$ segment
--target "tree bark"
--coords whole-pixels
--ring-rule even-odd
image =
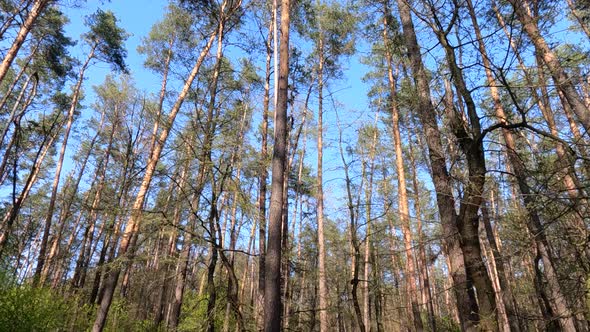
[[[326,255],[324,229],[324,208],[323,185],[323,88],[324,82],[323,78],[324,54],[323,37],[320,31],[318,46],[318,67],[317,71],[318,79],[318,110],[317,125],[318,129],[317,148],[317,182],[316,186],[317,216],[318,256],[318,287],[320,326],[320,332],[327,332],[329,329],[328,306],[328,291],[327,286],[325,261]]]
[[[215,30],[209,37],[182,89],[167,119],[166,124],[159,136],[148,160],[145,173],[142,182],[135,200],[133,204],[131,216],[128,221],[120,244],[118,257],[125,257],[130,247],[132,239],[137,232],[141,219],[143,205],[154,173],[163,148],[169,134],[175,118],[183,103],[197,74],[219,31]],[[93,332],[100,332],[104,327],[109,309],[120,272],[120,266],[113,269],[105,285],[103,298],[99,307],[96,319],[93,326]],[[222,21],[220,23],[220,30],[223,26]],[[222,10],[226,3],[222,4]]]
[[[271,58],[272,52],[270,45],[270,40],[265,43],[267,52],[266,57],[266,69],[263,102],[262,124],[261,133],[261,149],[258,187],[259,187],[257,204],[258,204],[259,241],[258,258],[258,297],[255,303],[256,307],[263,310],[264,304],[265,280],[266,235],[266,205],[267,187],[268,169],[267,165],[268,153],[268,119],[270,99]],[[269,25],[268,38],[272,35],[275,20]],[[263,319],[259,321],[261,326],[264,326]],[[258,320],[260,310],[256,310]]]
[[[457,223],[457,215],[455,209],[455,201],[453,195],[451,180],[446,167],[446,159],[436,118],[436,113],[430,99],[431,95],[425,69],[421,57],[420,48],[418,44],[409,6],[405,0],[397,0],[403,31],[404,38],[416,87],[418,103],[418,114],[422,124],[428,147],[430,164],[437,195],[437,202],[443,230],[444,241],[444,248],[450,260],[449,272],[452,278],[462,329],[470,331],[475,329],[478,321],[478,309],[477,305],[468,292],[469,282],[463,253],[461,248]]]
[[[589,39],[590,39],[590,30],[589,28],[578,13],[576,9],[575,4],[573,0],[566,0],[571,13],[579,24],[579,26]]]
[[[527,4],[524,0],[509,0],[518,18],[523,25],[523,29],[529,37],[535,48],[536,52],[540,55],[547,66],[559,90],[563,92],[564,96],[586,131],[590,131],[590,113],[581,98],[571,80],[561,65],[556,55],[550,48],[540,32],[534,18],[530,15]]]
[[[281,261],[283,201],[284,197],[283,192],[284,173],[287,160],[287,119],[288,97],[289,55],[290,4],[290,0],[282,0],[281,5],[280,50],[280,60],[278,87],[278,96],[277,107],[275,111],[276,120],[275,127],[275,140],[272,161],[272,171],[271,194],[269,215],[268,244],[265,265],[264,323],[264,331],[268,332],[279,331],[281,327]]]
[[[12,63],[16,57],[28,34],[33,27],[38,18],[52,0],[35,0],[32,7],[27,16],[25,20],[21,26],[10,48],[7,52],[0,66],[0,83],[2,82],[6,75]]]
[[[422,226],[422,218],[421,207],[416,165],[413,148],[413,142],[409,142],[409,153],[412,181],[412,188],[414,192],[414,209],[417,221],[418,247],[418,257],[420,273],[422,277],[422,292],[424,295],[428,313],[428,321],[432,332],[437,331],[436,324],[436,320],[433,302],[433,297],[430,285],[430,279],[428,270],[429,264],[426,257],[425,242]],[[414,133],[412,130],[412,136]]]
[[[90,62],[94,58],[95,50],[98,45],[94,44],[91,49],[87,58],[80,70],[76,84],[74,88],[73,95],[69,110],[61,148],[53,182],[47,215],[45,221],[43,233],[41,241],[37,265],[34,276],[35,282],[39,281],[44,266],[48,240],[52,222],[60,179],[61,173],[68,141],[71,128],[74,118],[74,114],[77,107],[82,84],[84,79],[85,72]]]
[[[18,216],[21,208],[30,193],[31,188],[35,184],[43,162],[52,145],[58,134],[59,133],[51,133],[54,131],[57,124],[57,119],[54,119],[47,134],[44,138],[43,142],[40,144],[33,160],[33,166],[18,197],[13,197],[12,205],[8,211],[4,216],[0,225],[2,226],[2,234],[0,234],[0,256],[1,258],[7,241],[12,229],[12,227]]]

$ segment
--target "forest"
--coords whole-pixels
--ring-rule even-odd
[[[590,0],[153,0],[137,1],[53,0],[0,0],[0,331],[340,331],[378,332],[395,331],[590,331]]]

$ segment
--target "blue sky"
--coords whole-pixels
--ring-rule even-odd
[[[160,0],[114,0],[109,2],[93,0],[81,2],[80,7],[71,7],[63,6],[62,10],[71,20],[66,29],[68,35],[77,40],[87,29],[84,24],[84,18],[99,9],[113,11],[118,19],[120,24],[130,35],[126,42],[126,48],[128,52],[127,63],[138,88],[149,91],[156,91],[159,87],[159,79],[149,71],[143,68],[143,58],[138,55],[136,49],[141,42],[142,37],[147,36],[153,24],[161,18],[167,2]],[[99,62],[90,69],[85,85],[88,93],[90,86],[101,84],[106,74],[110,73],[110,66]],[[84,56],[79,45],[72,49],[72,53],[80,59]]]
[[[126,43],[126,48],[128,52],[127,63],[135,83],[138,88],[149,93],[157,92],[160,87],[160,78],[143,67],[143,57],[138,54],[136,50],[143,37],[147,36],[153,24],[162,18],[167,2],[163,0],[121,0],[103,1],[92,0],[88,1],[80,1],[80,7],[61,7],[71,21],[67,28],[68,35],[75,39],[85,32],[84,17],[93,13],[99,8],[112,10],[118,18],[120,24],[130,35]],[[352,125],[345,135],[355,140],[355,129],[361,123],[373,123],[374,112],[369,109],[366,94],[368,86],[362,82],[362,76],[367,72],[367,68],[359,63],[360,53],[343,62],[346,68],[342,80],[331,83],[329,88],[334,93],[334,97],[342,107],[337,106],[340,118],[344,122],[343,126]],[[332,101],[326,98],[324,119],[326,130],[324,138],[327,146],[324,156],[324,161],[326,194],[338,199],[327,199],[327,204],[335,208],[341,207],[339,199],[342,193],[343,177],[337,143],[338,131]],[[93,93],[91,87],[102,83],[106,75],[110,73],[110,66],[98,62],[89,70],[85,84],[86,98],[83,104],[87,107],[92,103]],[[571,23],[559,18],[547,36],[549,41],[554,40],[583,44],[586,40],[579,34],[568,31],[567,26]],[[433,53],[426,53],[424,59],[429,68],[434,68],[444,61],[439,50],[435,49]],[[316,169],[315,144],[311,136],[307,143],[308,151],[307,164]],[[424,33],[429,37],[420,39],[423,49],[431,49],[436,43],[430,32],[427,28]],[[79,44],[72,49],[72,54],[82,59],[85,55]],[[367,41],[361,40],[356,44],[364,55],[368,51]],[[70,154],[77,150],[75,143],[67,147]],[[470,78],[475,82],[483,82],[483,76]],[[422,177],[432,190],[430,179],[426,176]],[[312,111],[318,110],[316,105],[312,104]],[[86,114],[92,114],[91,110],[87,110]],[[78,122],[79,129],[83,122]],[[416,20],[417,26],[422,25]],[[67,168],[63,174],[67,173]],[[499,36],[503,35],[500,31]]]
[[[136,50],[143,37],[147,36],[153,24],[162,18],[168,1],[162,0],[114,0],[109,2],[93,0],[81,2],[79,7],[62,7],[63,12],[71,19],[65,31],[69,36],[76,40],[87,30],[84,24],[84,17],[93,13],[99,8],[103,10],[111,10],[119,20],[119,25],[130,34],[126,44],[128,55],[126,62],[137,88],[148,93],[155,93],[159,90],[161,82],[158,76],[143,67],[144,58]],[[359,123],[373,123],[374,111],[369,109],[366,96],[367,86],[361,81],[367,70],[365,66],[359,63],[359,56],[354,56],[342,62],[345,67],[344,79],[330,83],[329,90],[334,93],[334,98],[341,104],[346,106],[338,110],[340,118],[344,123],[344,127],[351,122],[357,122],[352,128],[358,127]],[[324,141],[327,147],[324,153],[324,173],[326,196],[334,195],[340,196],[343,183],[343,175],[340,170],[342,163],[339,156],[337,142],[338,130],[332,102],[326,98],[324,118],[325,128]],[[82,104],[86,107],[84,113],[90,116],[94,113],[89,108],[93,101],[94,97],[92,86],[101,84],[104,80],[105,76],[111,72],[109,65],[102,63],[96,63],[88,70],[84,86],[86,97]],[[316,144],[315,139],[310,137],[307,142],[308,154],[305,162],[315,170],[317,163],[315,148]],[[77,45],[71,49],[72,54],[80,59],[85,57],[84,48]],[[340,201],[327,199],[326,207],[341,208]],[[78,143],[72,140],[68,147],[68,156],[76,152]],[[72,165],[66,164],[62,173],[64,177],[71,169]],[[352,140],[356,134],[351,130],[347,136]],[[83,121],[77,121],[78,128],[83,129]],[[318,106],[311,106],[314,114]],[[364,45],[359,41],[358,45]],[[329,94],[326,90],[325,96]]]

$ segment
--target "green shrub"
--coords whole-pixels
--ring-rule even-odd
[[[29,285],[19,285],[3,282],[0,286],[0,331],[22,332],[29,331],[49,331],[62,330],[66,328],[69,307],[65,301],[60,297],[52,293],[51,290],[42,288],[35,288]]]

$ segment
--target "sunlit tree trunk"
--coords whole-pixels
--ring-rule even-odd
[[[272,49],[270,46],[270,36],[272,35],[275,19],[273,13],[273,21],[269,24],[268,39],[265,43],[266,49],[266,62],[265,79],[263,101],[261,139],[261,147],[258,186],[258,198],[257,202],[258,206],[259,239],[258,258],[258,296],[255,302],[255,307],[256,317],[260,326],[264,326],[263,317],[265,282],[265,268],[266,246],[266,205],[267,187],[268,169],[267,165],[268,153],[268,120],[270,100],[271,59],[272,55]]]
[[[218,33],[217,29],[215,32],[210,35],[183,87],[167,119],[166,124],[162,130],[148,160],[145,173],[135,200],[133,204],[131,216],[128,221],[119,248],[118,257],[125,257],[130,247],[132,239],[136,234],[141,220],[142,210],[151,181],[162,150],[170,132],[173,122],[185,99],[206,55],[207,55]],[[104,293],[93,328],[93,332],[99,332],[103,329],[114,292],[120,273],[120,268],[114,268],[110,273],[109,277],[105,284]],[[221,30],[224,25],[220,22]]]
[[[60,213],[60,217],[58,221],[57,232],[54,236],[44,269],[42,271],[39,284],[43,285],[50,271],[51,265],[54,261],[55,256],[59,253],[61,238],[68,219],[71,215],[71,207],[75,199],[75,197],[78,193],[79,186],[86,169],[88,162],[95,144],[102,130],[105,117],[105,111],[103,111],[100,120],[97,131],[88,146],[88,150],[80,164],[80,169],[73,186],[70,190],[71,194],[69,195],[68,199],[64,201],[64,205]],[[64,188],[64,196],[66,192]]]
[[[426,303],[428,315],[428,322],[432,331],[436,331],[436,320],[433,302],[433,297],[430,285],[429,266],[426,256],[425,241],[422,226],[422,216],[420,198],[420,192],[418,184],[417,168],[413,148],[413,143],[410,139],[409,146],[409,157],[411,169],[412,183],[412,187],[414,194],[414,208],[418,238],[418,258],[422,291]],[[412,130],[411,135],[415,134]]]
[[[27,36],[35,24],[35,23],[41,14],[52,0],[35,0],[25,20],[22,24],[10,48],[6,53],[2,62],[0,65],[0,83],[3,81],[10,67],[17,55]]]
[[[316,194],[317,208],[317,222],[318,244],[318,285],[320,325],[320,332],[326,332],[329,330],[328,303],[328,291],[326,281],[326,272],[325,261],[326,255],[324,229],[324,206],[323,183],[323,90],[324,82],[323,78],[324,54],[323,38],[321,32],[318,43],[318,51],[319,55],[317,72],[318,78],[318,107],[317,126],[318,130],[317,139],[317,190]]]
[[[80,69],[75,87],[74,87],[72,99],[68,113],[65,131],[63,135],[61,148],[53,182],[49,205],[46,217],[42,236],[37,264],[34,277],[36,281],[41,277],[46,257],[47,244],[52,222],[60,179],[62,167],[64,162],[65,154],[72,125],[74,118],[74,114],[77,107],[85,72],[94,56],[97,44],[94,44],[89,53],[86,60]],[[0,78],[1,76],[1,69],[0,71]]]
[[[437,201],[443,230],[445,252],[450,260],[449,273],[452,278],[462,329],[467,330],[476,329],[478,308],[476,303],[470,297],[467,287],[469,283],[463,254],[458,237],[457,218],[451,180],[447,170],[445,153],[442,144],[435,111],[431,101],[430,89],[421,56],[420,48],[418,44],[409,6],[404,0],[397,0],[403,31],[404,38],[416,87],[418,103],[418,114],[422,124],[428,147],[433,180],[436,190]]]
[[[540,54],[543,60],[547,66],[556,84],[558,89],[562,91],[567,101],[583,126],[588,131],[590,131],[590,113],[581,98],[571,80],[563,68],[556,55],[550,48],[539,30],[536,19],[531,16],[529,8],[525,0],[509,0],[513,7],[518,18],[522,24],[524,31],[529,37],[535,48],[537,53]]]
[[[13,200],[12,205],[9,210],[5,213],[4,217],[1,222],[2,234],[0,234],[0,258],[2,255],[9,237],[12,230],[12,227],[18,216],[21,208],[23,204],[29,195],[32,187],[37,180],[44,159],[51,148],[55,139],[57,138],[58,134],[57,132],[53,132],[58,124],[57,118],[54,119],[33,158],[33,165],[22,189],[18,197],[15,194],[15,187],[13,184]],[[19,130],[17,127],[15,130]]]
[[[394,147],[396,172],[398,185],[398,211],[401,224],[404,242],[404,251],[406,256],[405,265],[407,294],[409,299],[408,319],[413,322],[413,327],[420,332],[423,328],[418,305],[416,283],[416,273],[414,261],[414,251],[412,241],[412,235],[410,223],[409,208],[404,165],[403,160],[402,145],[399,124],[399,113],[397,103],[396,79],[394,75],[393,66],[393,58],[387,46],[386,46],[385,57],[386,57],[391,110],[392,114],[392,131]],[[383,27],[383,38],[385,45],[388,44],[387,26],[391,24],[387,18],[388,12],[384,18]]]
[[[272,161],[272,170],[271,193],[269,215],[268,244],[265,265],[264,319],[264,332],[280,331],[281,325],[281,314],[282,310],[281,299],[281,264],[282,230],[284,177],[287,160],[287,120],[288,98],[289,54],[290,0],[281,0],[281,17],[279,59],[279,71],[277,107],[275,111],[276,122],[275,127],[275,138]]]

